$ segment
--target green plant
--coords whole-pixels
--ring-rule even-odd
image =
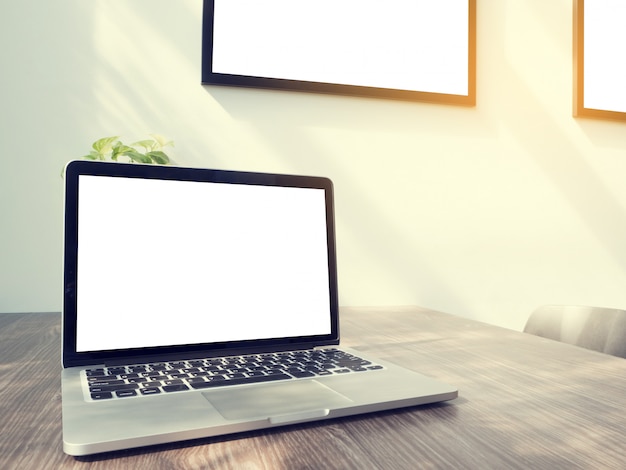
[[[92,150],[82,158],[92,160],[106,160],[119,161],[119,157],[126,157],[132,162],[167,165],[171,162],[171,158],[162,150],[165,147],[174,145],[173,141],[170,141],[157,134],[151,134],[152,139],[143,140],[127,145],[123,143],[119,140],[119,136],[106,137],[96,140],[92,145]]]

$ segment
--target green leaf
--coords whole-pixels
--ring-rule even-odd
[[[170,161],[168,155],[162,151],[153,151],[146,154],[154,163],[163,165],[167,165]]]
[[[157,143],[153,140],[142,140],[131,144],[134,146],[138,146],[143,147],[146,151],[154,149]]]
[[[103,155],[111,151],[113,144],[120,138],[117,136],[108,137],[102,138],[96,141],[92,145],[93,149],[100,154]]]
[[[135,150],[131,150],[123,153],[124,156],[128,156],[132,161],[143,163],[152,163],[152,159],[148,156],[138,152]]]
[[[112,149],[112,153],[111,158],[115,160],[117,160],[118,155],[125,155],[127,151],[128,152],[133,152],[137,151],[133,148],[122,143],[118,141],[113,147]]]
[[[105,156],[102,154],[93,150],[87,155],[85,155],[81,158],[85,159],[90,160],[105,160]]]
[[[158,134],[150,134],[154,139],[160,148],[162,148],[168,146],[174,146],[174,142],[171,140],[166,140],[168,139],[163,136]]]

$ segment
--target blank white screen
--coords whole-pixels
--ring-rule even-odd
[[[326,334],[330,333],[330,311],[325,202],[325,195],[322,189],[293,188],[88,176],[80,176],[77,285],[77,348],[79,352],[168,345],[175,345]]]
[[[286,79],[462,95],[468,95],[468,54],[469,4],[467,0],[259,0],[215,0],[212,72],[257,77]]]

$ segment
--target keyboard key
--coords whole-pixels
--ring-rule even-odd
[[[310,371],[302,370],[296,370],[290,369],[286,371],[293,376],[297,378],[311,377],[316,375],[316,374]]]
[[[91,393],[91,398],[95,400],[107,399],[111,399],[113,396],[111,392],[94,392],[96,393]]]
[[[89,383],[90,387],[106,386],[121,385],[125,384],[124,380],[114,379],[110,380],[104,380],[90,381]]]
[[[173,385],[166,385],[162,387],[165,392],[172,392],[188,390],[189,388],[187,385],[183,384],[175,384]]]
[[[139,374],[140,376],[145,377],[158,377],[162,375],[161,372],[157,371],[150,371],[148,372],[144,372]]]
[[[103,392],[112,392],[124,390],[133,390],[139,388],[138,384],[121,384],[119,385],[108,385],[104,386],[94,387],[90,386],[90,392],[94,393]]]
[[[137,373],[130,373],[126,374],[121,374],[118,376],[122,379],[131,379],[140,377],[141,376]]]
[[[205,371],[200,371],[202,372],[197,372],[191,373],[191,376],[195,378],[200,377],[205,377],[210,375],[212,373]]]
[[[187,382],[191,384],[196,383],[200,383],[205,382],[205,379],[202,377],[192,377],[187,380]]]
[[[166,380],[162,382],[166,385],[177,385],[184,384],[184,382],[180,379],[172,379],[170,380]]]
[[[173,373],[168,375],[174,379],[180,379],[189,377],[190,375],[186,373]]]
[[[226,377],[230,379],[246,378],[245,374],[241,373],[228,373],[230,374],[226,374]]]
[[[198,378],[202,380],[196,380],[190,383],[193,388],[206,388],[210,386],[214,386],[218,385],[223,384],[225,380],[226,380],[224,376],[220,375],[216,375],[214,376],[206,377],[206,379]],[[207,385],[211,383],[213,385]]]
[[[249,372],[248,371],[247,375],[251,377],[258,376],[263,376],[266,374],[261,370],[253,370]]]

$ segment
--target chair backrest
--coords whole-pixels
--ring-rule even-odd
[[[539,307],[531,314],[524,328],[524,332],[539,336],[548,338],[613,355],[626,358],[626,310],[606,308],[562,305],[548,305]]]

